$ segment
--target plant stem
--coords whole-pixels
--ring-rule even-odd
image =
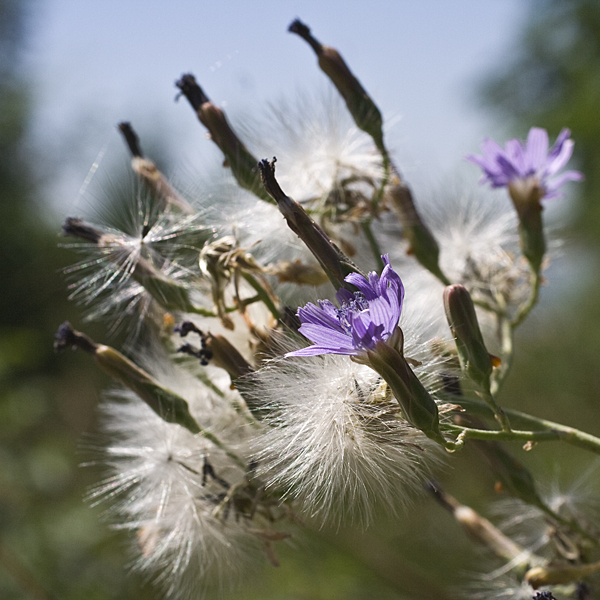
[[[267,292],[255,277],[253,277],[250,273],[242,272],[242,276],[252,287],[256,291],[258,296],[268,309],[276,320],[279,321],[281,317],[281,315],[278,309],[272,299]]]
[[[381,250],[377,241],[371,229],[371,225],[372,219],[370,218],[366,220],[361,222],[361,228],[363,232],[368,243],[372,253],[375,259],[378,271],[382,271],[385,266],[381,257]]]
[[[453,425],[443,426],[445,430],[459,433],[461,439],[475,439],[489,441],[536,441],[556,441],[562,438],[561,433],[555,430],[533,431],[528,431],[512,430],[508,431],[502,430],[484,430],[474,429]],[[600,445],[598,450],[600,453]]]
[[[505,379],[509,372],[512,365],[514,354],[514,328],[510,320],[505,315],[499,316],[499,323],[502,361],[500,365],[493,374],[490,387],[492,395],[497,395]]]
[[[481,436],[467,435],[476,439],[517,440],[525,439],[522,434],[534,434],[535,437],[528,438],[532,441],[546,441],[559,440],[600,455],[600,438],[571,427],[513,410],[505,409],[507,415],[513,423],[518,423],[522,426],[533,428],[530,432],[518,431],[494,431],[492,436],[486,437],[491,431],[483,431]],[[495,415],[492,410],[485,404],[477,401],[462,398],[453,401],[461,405],[470,412],[492,419]],[[467,429],[454,426],[449,426],[456,431],[461,431]],[[539,436],[537,434],[546,434],[547,437]],[[479,432],[481,430],[470,430]]]
[[[372,208],[372,214],[377,214],[378,209],[383,199],[385,191],[385,187],[387,186],[390,176],[391,161],[388,153],[384,146],[380,150],[382,157],[382,162],[383,176],[378,188],[373,196],[371,204]]]
[[[497,315],[503,315],[502,311],[496,306],[491,303],[484,300],[473,298],[473,303],[477,306],[488,312],[493,313]]]
[[[489,388],[482,390],[481,394],[483,399],[493,411],[496,419],[501,426],[504,432],[511,432],[511,426],[508,418],[504,410],[497,403]]]
[[[513,329],[519,326],[525,319],[537,303],[539,298],[539,294],[542,278],[540,272],[532,272],[532,287],[530,296],[527,302],[520,310],[513,320],[512,325]]]
[[[213,317],[215,318],[219,316],[213,311],[201,307],[193,306],[189,306],[187,311],[191,314],[195,314],[206,317]],[[227,312],[232,312],[231,310]]]

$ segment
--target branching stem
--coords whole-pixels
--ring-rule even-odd
[[[242,272],[242,276],[251,286],[257,293],[257,297],[262,301],[277,321],[281,320],[281,314],[271,297],[257,279],[248,272]]]
[[[532,282],[531,293],[529,299],[522,307],[512,322],[513,329],[519,326],[525,319],[536,305],[539,298],[539,293],[541,285],[542,279],[540,272],[532,272],[531,277]]]
[[[470,429],[452,425],[446,426],[447,430],[459,432],[461,436],[484,440],[529,441],[561,441],[600,455],[600,438],[574,428],[517,411],[509,409],[504,409],[506,414],[513,424],[518,424],[522,427],[530,427],[531,431],[512,430],[508,432]],[[489,418],[494,418],[493,411],[485,403],[461,398],[457,403],[464,407],[468,412]]]

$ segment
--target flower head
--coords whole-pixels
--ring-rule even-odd
[[[190,293],[190,283],[195,278],[193,269],[197,258],[197,249],[209,235],[200,212],[185,216],[158,208],[153,197],[141,192],[126,198],[133,203],[123,206],[122,224],[115,226],[108,224],[92,225],[78,218],[67,218],[63,226],[63,234],[79,241],[64,246],[84,255],[83,260],[64,270],[71,280],[69,297],[89,307],[87,320],[108,317],[114,318],[113,331],[122,323],[130,323],[134,334],[139,334],[143,320],[161,321],[168,302],[169,291],[174,291],[180,296]],[[149,289],[154,282],[154,293]],[[108,214],[109,219],[114,220],[114,215]]]
[[[336,293],[340,308],[336,308],[334,304],[327,300],[318,301],[318,306],[310,303],[297,311],[302,324],[299,331],[316,345],[289,353],[285,356],[311,356],[325,354],[336,354],[358,356],[374,348],[377,342],[386,342],[396,331],[401,312],[404,293],[404,288],[400,278],[390,265],[388,255],[383,257],[385,266],[380,277],[374,272],[369,273],[369,280],[357,273],[351,273],[344,280],[359,289],[354,293],[342,288]]]
[[[492,139],[485,139],[482,145],[483,155],[469,155],[467,159],[481,167],[485,173],[481,183],[489,181],[493,187],[508,187],[512,198],[516,200],[515,196],[525,199],[531,198],[532,193],[536,195],[536,200],[554,198],[560,196],[559,188],[568,180],[582,180],[582,174],[577,171],[566,171],[559,176],[554,177],[567,163],[572,154],[574,144],[570,138],[570,130],[566,128],[562,130],[553,146],[549,149],[548,135],[546,130],[534,127],[530,129],[525,146],[517,139],[508,140],[504,149]]]

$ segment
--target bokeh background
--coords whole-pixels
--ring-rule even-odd
[[[400,165],[417,192],[425,196],[457,175],[474,186],[479,174],[461,161],[464,155],[477,149],[482,137],[524,136],[531,125],[547,127],[552,137],[568,125],[576,141],[575,160],[587,178],[557,216],[565,244],[563,263],[550,272],[556,277],[542,293],[542,308],[520,332],[515,369],[501,399],[504,404],[600,434],[600,277],[600,197],[600,3],[596,0],[329,1],[162,1],[0,0],[0,598],[133,599],[161,597],[148,582],[126,570],[130,540],[102,522],[102,509],[83,502],[86,489],[100,478],[95,467],[80,468],[85,458],[80,446],[95,432],[95,407],[107,382],[83,355],[53,355],[52,334],[65,318],[82,327],[81,309],[67,301],[66,282],[60,271],[76,258],[58,245],[62,218],[100,209],[82,184],[92,179],[118,180],[127,170],[128,158],[114,125],[130,119],[142,137],[144,149],[166,171],[189,183],[221,161],[185,102],[175,104],[174,79],[191,70],[209,95],[238,124],[249,114],[268,114],[267,104],[302,92],[329,88],[309,48],[285,28],[297,16],[309,24],[318,39],[339,49],[391,124],[386,134]],[[346,530],[299,533],[280,553],[281,568],[265,565],[232,598],[293,599],[451,598],[479,552],[434,501],[422,503],[408,518],[378,522],[367,531]],[[475,455],[465,451],[441,481],[457,498],[485,512],[495,497],[492,478]],[[547,482],[568,482],[593,464],[587,456],[555,446],[521,456]],[[104,325],[84,325],[99,340],[107,339]]]

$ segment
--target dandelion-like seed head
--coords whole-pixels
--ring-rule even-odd
[[[423,488],[423,484],[441,460],[440,447],[405,421],[385,382],[370,368],[355,363],[346,356],[327,355],[320,357],[310,357],[302,361],[278,360],[255,374],[254,383],[268,415],[267,422],[270,426],[256,441],[259,468],[270,488],[283,490],[285,497],[296,499],[305,513],[321,522],[330,521],[338,524],[342,518],[355,518],[367,524],[378,506],[392,512],[409,505],[413,496]]]
[[[489,460],[507,489],[535,506],[514,500],[503,529],[515,533],[516,542],[471,509],[435,488],[435,496],[473,536],[505,562],[472,587],[471,599],[528,600],[536,595],[532,586],[578,581],[600,570],[600,563],[591,563],[600,518],[584,499],[583,484],[541,500],[531,474],[498,445],[498,440],[526,442],[526,447],[555,439],[597,451],[598,441],[575,430],[516,413],[513,420],[532,424],[530,432],[512,428],[495,398],[512,363],[514,331],[536,304],[548,253],[540,200],[558,197],[563,183],[583,178],[578,171],[563,171],[574,149],[566,128],[550,149],[546,130],[532,127],[525,144],[513,138],[504,147],[485,139],[481,155],[467,157],[484,171],[483,182],[507,188],[516,212],[470,200],[438,204],[435,215],[419,206],[384,143],[381,112],[336,49],[321,44],[297,18],[289,28],[308,42],[341,98],[302,98],[269,109],[269,121],[256,127],[261,136],[240,135],[189,73],[175,83],[226,160],[219,167],[223,184],[189,202],[142,152],[140,141],[129,122],[118,125],[133,157],[132,166],[144,191],[128,195],[129,213],[98,227],[75,217],[67,219],[62,232],[80,242],[72,247],[85,258],[69,269],[71,297],[88,307],[88,319],[111,316],[114,328],[131,317],[139,333],[144,322],[144,353],[133,360],[63,323],[56,337],[55,349],[78,348],[129,390],[110,393],[102,406],[102,426],[110,441],[101,451],[106,477],[89,495],[93,502],[108,501],[117,527],[134,532],[134,565],[171,598],[197,598],[233,582],[241,569],[264,555],[277,567],[274,543],[290,536],[281,522],[295,522],[298,511],[321,525],[355,520],[367,526],[382,508],[393,515],[409,506],[447,454],[473,442]],[[381,249],[412,254],[402,280]],[[488,404],[503,428],[482,429],[476,419]],[[490,356],[485,334],[491,332],[502,356]],[[338,290],[333,300],[330,287],[320,296],[313,288],[332,284]],[[461,366],[468,396],[478,395],[483,402],[462,396]],[[374,260],[383,270],[364,274]],[[414,572],[409,586],[416,590],[420,575]],[[398,220],[381,218],[392,207]],[[548,590],[535,600],[555,598]],[[277,182],[274,155],[280,158]],[[301,348],[300,335],[312,344]]]
[[[448,193],[448,185],[444,189],[435,195],[441,200],[424,204],[423,213],[440,246],[440,266],[450,281],[462,284],[467,288],[476,302],[514,311],[527,299],[530,292],[530,270],[519,249],[518,219],[508,198],[490,202],[492,192],[481,190],[470,194],[460,187]],[[442,313],[441,297],[445,286],[428,272],[418,266],[412,258],[396,254],[392,255],[393,261],[399,268],[406,291],[405,310],[416,307],[429,316],[432,324],[439,324],[441,328],[428,327],[432,336],[447,336],[447,325],[444,319],[439,320]],[[494,324],[488,311],[477,311],[484,333],[494,333]],[[555,238],[550,238],[548,256],[550,260],[555,256],[561,242]]]
[[[350,210],[359,213],[370,201],[370,197],[383,177],[384,171],[381,156],[370,137],[356,127],[345,110],[341,99],[330,94],[323,97],[297,96],[294,101],[282,101],[269,107],[269,122],[255,126],[261,136],[250,134],[263,149],[261,155],[274,155],[286,158],[279,163],[278,178],[282,186],[291,197],[304,204],[307,209],[314,213],[327,213],[332,220],[343,217]]]
[[[166,422],[130,392],[113,392],[102,406],[104,432],[110,436],[111,443],[101,450],[108,475],[89,495],[93,502],[110,501],[108,512],[121,527],[136,532],[135,557],[134,566],[162,587],[170,598],[192,597],[212,582],[235,584],[235,575],[245,566],[262,558],[261,542],[254,531],[271,524],[264,521],[261,501],[248,481],[246,472],[208,437],[193,434],[181,426]],[[186,399],[191,413],[202,429],[217,437],[232,451],[243,457],[248,455],[249,430],[247,420],[233,408],[238,392],[223,386],[223,392],[178,369],[168,372],[155,364],[158,377]],[[246,509],[255,503],[256,515]]]
[[[197,260],[198,250],[206,236],[201,214],[183,215],[157,210],[149,195],[140,193],[137,197],[136,209],[131,211],[125,230],[109,225],[90,225],[80,219],[68,218],[62,230],[66,236],[79,238],[79,242],[64,245],[86,256],[83,260],[64,270],[70,280],[70,297],[88,307],[86,319],[111,318],[113,329],[130,319],[136,331],[144,319],[160,320],[163,313],[140,281],[151,272],[184,288],[194,279],[193,262]]]

